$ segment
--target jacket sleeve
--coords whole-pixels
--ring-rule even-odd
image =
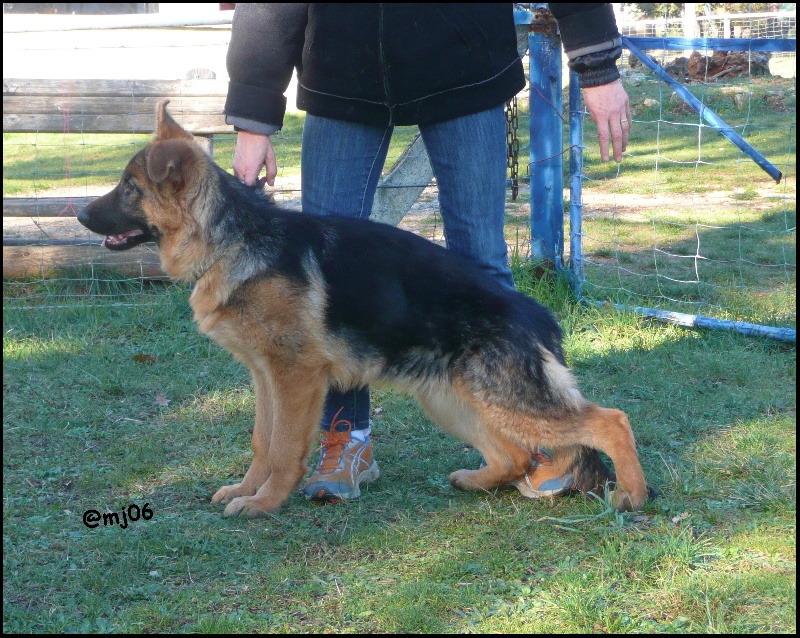
[[[559,26],[565,51],[569,60],[569,67],[578,73],[581,88],[594,87],[612,82],[620,77],[616,67],[616,61],[621,55],[621,36],[618,30],[611,3],[551,3],[549,7]]]
[[[256,132],[274,132],[282,127],[286,108],[286,99],[283,94],[291,81],[293,69],[301,67],[308,8],[308,3],[237,3],[233,19],[231,38],[226,61],[229,78],[229,85],[225,107],[226,121],[239,127]]]

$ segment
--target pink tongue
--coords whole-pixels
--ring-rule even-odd
[[[103,241],[103,246],[112,245],[124,244],[127,238],[143,234],[143,230],[135,229],[134,230],[128,231],[124,233],[112,236],[107,236]]]

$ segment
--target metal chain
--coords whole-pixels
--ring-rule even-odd
[[[519,146],[519,142],[517,134],[518,126],[518,118],[517,97],[515,96],[506,103],[505,115],[506,119],[507,157],[507,167],[509,168],[511,176],[511,182],[512,200],[516,200],[519,192],[518,162]]]

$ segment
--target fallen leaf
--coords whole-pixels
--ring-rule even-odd
[[[684,520],[690,517],[692,515],[688,512],[683,512],[683,513],[679,515],[672,518],[672,522],[676,524],[683,520]]]

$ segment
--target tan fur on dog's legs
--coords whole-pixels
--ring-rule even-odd
[[[327,386],[325,375],[321,371],[298,368],[275,371],[273,387],[274,417],[267,464],[270,476],[253,496],[241,496],[232,500],[225,509],[224,516],[229,517],[239,515],[258,517],[279,508],[296,488],[306,472],[305,461],[318,428],[322,415]]]
[[[617,492],[611,495],[612,500],[620,511],[642,508],[647,499],[648,493],[646,483],[636,450],[635,441],[627,415],[620,410],[605,408],[592,404],[584,412],[582,416],[583,424],[591,434],[589,445],[607,454],[613,463],[617,479]]]
[[[251,369],[256,392],[256,414],[252,438],[253,460],[242,481],[236,484],[224,486],[217,491],[212,498],[212,503],[227,503],[239,496],[253,496],[267,480],[269,476],[268,460],[270,447],[270,439],[273,427],[272,392],[266,375]]]
[[[529,468],[531,461],[531,455],[525,450],[502,437],[496,436],[490,438],[486,436],[490,431],[485,428],[479,432],[481,436],[479,440],[468,441],[481,452],[486,462],[486,466],[473,470],[461,469],[450,474],[449,480],[454,487],[464,490],[488,490],[506,485],[523,474]]]
[[[417,395],[419,402],[434,421],[443,429],[476,448],[482,453],[487,465],[477,470],[469,470],[463,469],[450,474],[450,481],[453,486],[463,490],[489,490],[506,484],[527,471],[531,461],[530,453],[482,423],[480,415],[471,407],[460,400],[450,387],[436,390],[421,391]]]

